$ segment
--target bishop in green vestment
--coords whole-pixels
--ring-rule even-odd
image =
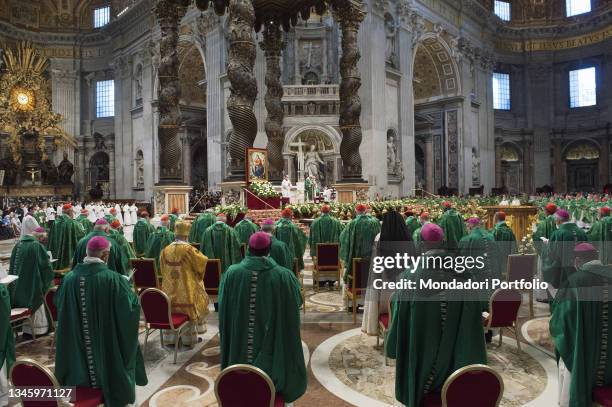
[[[407,217],[406,218],[406,224],[410,233],[412,237],[414,233],[419,227],[420,229],[421,225],[418,218],[410,208],[406,213]]]
[[[599,261],[596,248],[589,243],[581,243],[574,248],[576,271],[569,276],[556,295],[550,325],[550,331],[558,357],[560,394],[559,405],[573,407],[590,407],[592,403],[592,391],[594,387],[612,384],[612,355],[610,355],[608,334],[610,325],[610,316],[609,309],[612,309],[612,266],[603,264]]]
[[[296,225],[292,221],[293,211],[289,208],[285,208],[282,212],[282,217],[277,221],[274,233],[274,236],[279,240],[285,243],[288,247],[294,259],[297,259],[298,263],[298,267],[300,271],[304,269],[304,263],[303,259],[307,238],[303,231]]]
[[[223,274],[219,294],[219,330],[221,354],[221,370],[233,364],[245,363],[253,365],[263,370],[273,381],[276,391],[282,395],[285,402],[289,403],[294,401],[304,394],[307,386],[307,376],[300,335],[300,312],[301,300],[300,285],[294,274],[289,270],[280,266],[268,256],[271,240],[270,236],[263,232],[256,232],[249,240],[249,255],[239,264],[233,265]]]
[[[327,205],[323,205],[321,208],[321,216],[314,220],[310,227],[309,238],[310,253],[312,257],[316,257],[316,248],[319,243],[340,243],[340,237],[343,227],[342,223],[336,218],[330,215],[331,208]]]
[[[117,212],[116,208],[112,207],[109,211],[109,214],[105,215],[104,218],[107,222],[110,225],[116,218],[117,220]]]
[[[216,222],[211,226],[205,230],[201,237],[200,251],[210,259],[219,259],[221,262],[221,269],[223,273],[232,265],[240,262],[242,258],[240,247],[240,242],[236,233],[226,222],[228,218],[222,213],[217,215]]]
[[[456,370],[471,364],[487,364],[486,352],[480,303],[476,301],[468,301],[469,293],[459,290],[441,291],[420,289],[414,290],[398,290],[394,295],[392,303],[392,319],[385,343],[386,354],[396,360],[395,377],[395,398],[408,407],[420,407],[425,393],[440,392],[445,381]],[[446,281],[468,279],[468,274],[458,274],[449,269],[418,268],[413,275],[410,271],[403,272],[401,278],[417,281],[423,279],[431,279],[435,281]],[[447,256],[448,252],[441,248],[444,234],[440,226],[430,223],[423,227],[422,232],[426,253],[425,258],[432,256]]]
[[[121,224],[117,218],[110,224],[110,232],[109,234],[111,238],[115,240],[122,249],[124,254],[128,259],[132,259],[136,258],[136,256],[133,248],[124,236]]]
[[[238,236],[240,243],[243,244],[248,245],[248,242],[251,235],[259,231],[259,227],[251,220],[247,218],[245,218],[235,225],[234,229]]]
[[[279,265],[293,271],[293,254],[288,246],[283,242],[274,237],[275,224],[272,219],[265,219],[262,224],[262,231],[269,234],[271,237],[271,243],[269,256]]]
[[[343,278],[345,282],[351,271],[352,263],[352,258],[365,258],[371,256],[373,246],[376,236],[380,233],[381,227],[379,222],[366,214],[367,208],[364,204],[358,204],[355,208],[356,217],[352,220],[348,224],[342,232],[340,243],[340,254],[341,258],[344,263],[344,274]]]
[[[304,183],[305,201],[312,201],[314,197],[314,183],[311,177],[307,177]]]
[[[147,258],[155,259],[159,271],[159,263],[160,255],[164,248],[174,242],[175,238],[174,233],[169,230],[170,222],[170,217],[164,214],[161,218],[161,225],[149,238],[146,245],[146,248],[144,257]]]
[[[8,374],[12,365],[15,361],[15,339],[13,331],[10,324],[11,306],[11,301],[9,292],[6,286],[0,283],[0,367],[3,373],[8,376]],[[8,391],[8,389],[3,389],[1,390]]]
[[[110,243],[105,237],[96,236],[89,241],[87,247],[87,257],[64,277],[55,297],[58,318],[56,337],[56,354],[55,375],[62,386],[97,387],[103,391],[106,407],[122,407],[135,401],[135,385],[144,386],[147,382],[143,359],[138,340],[138,332],[140,316],[140,303],[127,278],[109,269],[105,263],[110,253]]]
[[[557,210],[557,206],[553,203],[548,203],[545,207],[543,216],[536,226],[536,230],[534,231],[532,236],[535,248],[538,253],[542,255],[544,244],[542,238],[549,240],[553,233],[557,229],[555,216],[554,215]]]
[[[511,228],[506,224],[506,214],[503,212],[497,212],[494,216],[495,225],[491,232],[492,236],[496,243],[497,248],[500,255],[501,262],[499,266],[501,271],[504,276],[507,271],[507,262],[508,256],[517,252],[517,247],[516,238]]]
[[[419,217],[419,221],[418,219],[419,224],[418,228],[414,231],[412,235],[412,238],[418,253],[420,249],[420,242],[422,242],[422,237],[421,235],[422,227],[430,222],[429,212],[422,212]]]
[[[52,252],[53,256],[57,260],[54,264],[55,270],[62,270],[71,267],[71,263],[76,247],[77,243],[85,234],[84,230],[80,223],[73,219],[72,212],[72,204],[67,204],[62,207],[63,212],[62,215],[58,216],[54,222],[54,225],[49,234],[48,241],[48,249]]]
[[[545,281],[551,284],[553,288],[558,288],[562,286],[570,275],[575,271],[574,264],[574,256],[573,251],[575,246],[580,242],[584,242],[588,240],[585,232],[574,223],[570,221],[570,215],[566,210],[558,209],[555,214],[558,229],[554,231],[550,239],[545,248],[543,255],[543,262],[542,273]]]
[[[77,217],[76,221],[82,226],[85,234],[86,234],[90,233],[93,229],[93,223],[88,219],[89,211],[86,209],[82,209],[81,214]]]
[[[105,237],[111,244],[109,251],[109,257],[107,261],[107,267],[112,270],[127,276],[129,273],[129,258],[126,253],[117,242],[117,241],[110,236],[110,229],[108,224],[104,218],[97,220],[93,231],[79,241],[76,247],[74,254],[73,263],[75,266],[83,261],[86,256],[86,249],[90,240],[95,237]]]
[[[192,225],[189,235],[189,242],[194,243],[201,243],[201,236],[207,228],[214,224],[216,220],[216,217],[214,213],[210,211],[206,211],[198,216],[198,217]]]
[[[34,334],[39,335],[45,334],[48,330],[48,322],[45,314],[44,303],[44,297],[53,280],[54,274],[52,266],[45,247],[39,242],[44,239],[47,232],[40,226],[30,235],[23,236],[14,247],[11,254],[9,270],[9,275],[15,275],[19,277],[11,286],[11,303],[14,308],[28,308],[34,315]]]
[[[456,247],[456,245],[467,233],[463,218],[452,206],[450,202],[446,201],[442,203],[444,211],[438,222],[439,226],[444,230],[446,244],[448,248]]]
[[[612,218],[610,215],[610,209],[607,205],[599,208],[599,219],[593,223],[590,230],[587,232],[587,236],[594,246],[598,248],[600,259],[604,265],[612,263]]]
[[[146,250],[146,246],[148,239],[155,231],[154,226],[149,223],[149,215],[146,211],[142,211],[133,230],[133,239],[135,252],[137,257],[143,256]]]
[[[169,224],[168,229],[172,232],[174,232],[174,229],[175,225],[179,218],[179,212],[178,208],[173,208],[170,215],[169,216]]]

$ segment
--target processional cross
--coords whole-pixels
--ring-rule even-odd
[[[304,169],[305,165],[304,152],[302,148],[303,147],[307,145],[307,143],[304,143],[300,138],[297,142],[291,143],[290,144],[291,147],[297,147],[298,149],[297,157],[298,159],[298,180],[303,182],[304,178]]]

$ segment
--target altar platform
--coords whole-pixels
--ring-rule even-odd
[[[496,212],[505,212],[507,216],[507,222],[513,231],[517,240],[521,240],[525,236],[532,233],[531,227],[538,210],[536,206],[484,206],[483,209],[487,210],[486,223],[487,228],[492,228],[494,225],[494,216]]]
[[[50,197],[56,197],[58,196],[70,198],[73,194],[73,185],[28,185],[26,186],[4,186],[0,187],[0,196],[7,197],[31,197],[35,198]]]

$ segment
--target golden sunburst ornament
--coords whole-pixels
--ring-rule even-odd
[[[10,105],[13,110],[17,112],[30,112],[34,110],[36,104],[35,99],[34,92],[31,90],[21,86],[16,86],[11,90],[10,97]]]

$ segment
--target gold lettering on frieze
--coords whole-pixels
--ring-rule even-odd
[[[524,52],[555,51],[576,48],[587,46],[605,41],[612,37],[612,27],[607,27],[602,30],[580,36],[571,37],[562,39],[549,39],[527,40],[523,42],[513,41],[506,41],[500,40],[496,42],[496,48],[499,50],[513,52]]]

